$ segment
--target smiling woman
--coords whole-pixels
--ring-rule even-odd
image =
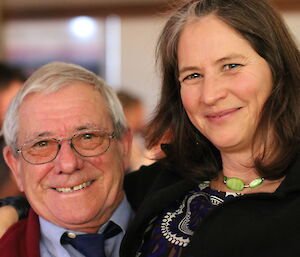
[[[209,15],[197,20],[193,20],[187,23],[181,34],[178,44],[178,59],[179,79],[181,86],[181,97],[184,108],[191,122],[221,153],[223,162],[223,169],[228,166],[224,162],[226,154],[251,155],[254,133],[264,104],[271,93],[272,87],[272,77],[271,70],[268,64],[251,46],[241,35],[214,15]],[[222,48],[218,43],[222,41]]]
[[[157,110],[149,126],[148,138],[150,147],[162,142],[165,156],[161,161],[161,169],[165,171],[153,188],[153,195],[142,204],[147,211],[137,213],[137,221],[124,240],[124,246],[132,249],[126,256],[134,256],[139,251],[142,257],[165,256],[253,256],[251,249],[259,249],[254,256],[299,256],[300,248],[293,243],[300,239],[298,232],[292,233],[289,228],[294,227],[300,214],[300,175],[299,171],[300,95],[300,55],[295,43],[278,15],[265,0],[192,0],[181,3],[168,20],[160,36],[157,51],[158,60],[161,66],[162,82],[161,98]],[[144,235],[135,240],[134,235]],[[140,228],[147,228],[143,234]]]
[[[150,147],[155,145],[167,135],[172,146],[166,159],[196,177],[216,178],[222,168],[221,152],[205,133],[215,134],[220,140],[231,135],[235,138],[247,134],[250,140],[247,144],[252,156],[246,164],[252,166],[254,161],[258,174],[274,179],[284,176],[283,171],[289,164],[298,148],[294,138],[298,131],[298,90],[297,86],[299,79],[299,52],[281,18],[266,1],[255,1],[225,0],[204,1],[188,1],[177,9],[167,22],[159,41],[157,51],[163,77],[162,94],[157,113],[150,124],[149,143]],[[205,126],[202,130],[199,126]]]

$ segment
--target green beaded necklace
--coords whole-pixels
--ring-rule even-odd
[[[245,185],[245,183],[239,178],[234,177],[230,178],[224,176],[224,183],[226,186],[228,188],[235,191],[241,191],[245,188],[253,188],[257,187],[263,183],[264,179],[265,178],[259,177],[261,178],[257,178],[250,182],[249,184]]]

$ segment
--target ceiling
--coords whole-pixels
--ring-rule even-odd
[[[0,7],[2,4],[2,12],[4,19],[17,18],[41,18],[45,17],[70,16],[81,14],[96,15],[100,16],[114,13],[127,15],[142,15],[159,11],[163,9],[168,2],[174,2],[174,0],[1,0]]]
[[[3,0],[4,6],[8,8],[30,8],[30,7],[34,8],[43,6],[50,6],[52,7],[57,6],[66,8],[72,6],[79,6],[90,5],[90,4],[99,6],[112,5],[146,5],[156,3],[160,4],[160,3],[165,2],[167,1],[161,0],[41,0],[43,1],[35,0]]]
[[[0,7],[2,11],[2,15],[4,19],[27,18],[48,18],[61,16],[86,15],[95,15],[99,16],[114,13],[122,15],[151,15],[166,9],[169,3],[173,3],[178,0],[0,0]],[[285,11],[300,11],[300,0],[272,0],[278,8]]]

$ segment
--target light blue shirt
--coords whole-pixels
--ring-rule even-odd
[[[73,232],[77,234],[85,234],[79,232],[71,231],[55,225],[44,219],[39,217],[41,231],[41,235],[40,246],[41,257],[85,257],[69,244],[61,245],[60,240],[63,233],[67,231]],[[130,206],[126,197],[124,198],[109,220],[99,229],[98,233],[101,233],[107,225],[109,221],[112,221],[121,227],[122,232],[115,236],[106,240],[105,241],[105,253],[107,257],[119,257],[119,251],[121,242],[129,223],[132,219],[134,215],[133,211]]]

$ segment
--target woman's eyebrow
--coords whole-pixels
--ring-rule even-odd
[[[232,54],[225,56],[216,60],[216,63],[220,63],[228,61],[235,59],[245,59],[245,56],[241,54]]]
[[[199,67],[195,66],[187,66],[185,67],[184,67],[179,70],[179,74],[189,71],[194,70],[199,70]]]
[[[247,58],[245,56],[241,54],[237,54],[233,53],[220,58],[215,61],[216,64],[225,62],[230,61],[234,59],[243,59]],[[180,69],[179,70],[179,74],[189,71],[199,70],[200,68],[197,66],[185,66]]]

